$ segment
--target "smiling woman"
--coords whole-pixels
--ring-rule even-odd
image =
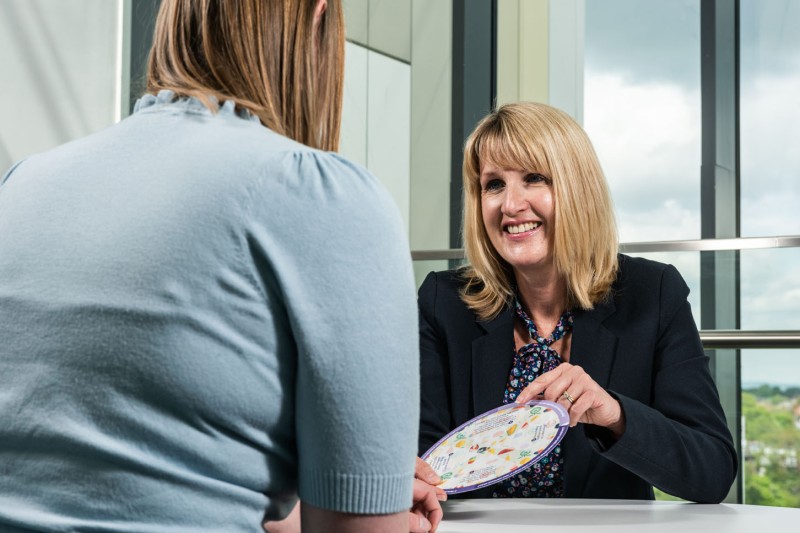
[[[464,244],[470,267],[465,274],[476,291],[466,291],[465,297],[482,318],[493,318],[502,307],[503,301],[512,294],[511,264],[496,245],[512,240],[500,238],[506,231],[494,231],[506,224],[534,221],[543,223],[544,231],[512,248],[521,252],[530,244],[535,246],[546,242],[553,261],[544,267],[553,275],[567,276],[567,303],[589,308],[606,294],[616,272],[617,237],[612,204],[601,168],[590,141],[580,126],[564,112],[542,104],[526,103],[503,106],[480,122],[466,143],[464,162]],[[527,194],[534,202],[528,211],[520,194]],[[495,206],[500,198],[509,204]],[[493,226],[492,216],[500,217]],[[546,212],[550,221],[540,218]]]
[[[464,241],[469,264],[458,270],[429,274],[419,290],[422,407],[419,454],[454,428],[497,405],[539,398],[560,403],[569,413],[569,426],[582,425],[582,431],[569,430],[563,442],[533,467],[498,484],[468,494],[474,497],[562,497],[654,499],[653,486],[681,498],[703,502],[720,502],[726,495],[736,474],[737,458],[687,300],[688,288],[674,266],[617,254],[617,239],[610,196],[598,159],[584,130],[567,114],[540,103],[506,104],[480,122],[466,142],[464,161]]]

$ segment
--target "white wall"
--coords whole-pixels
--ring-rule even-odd
[[[113,0],[4,0],[0,4],[0,165],[2,173],[15,161],[98,130],[114,123],[117,115],[119,92],[118,76],[120,1]]]

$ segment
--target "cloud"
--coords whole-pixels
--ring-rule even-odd
[[[800,85],[800,75],[792,73],[781,76],[771,75],[747,78],[743,81],[741,92],[740,142],[741,146],[741,214],[743,236],[800,235],[800,150],[796,149],[800,141],[800,104],[797,98],[797,89]]]
[[[740,251],[741,303],[741,321],[743,329],[783,329],[800,330],[800,249],[796,248],[778,249],[748,250]]]
[[[586,130],[593,142],[609,182],[617,211],[622,242],[669,239],[693,239],[700,237],[700,101],[699,92],[664,83],[632,84],[621,75],[588,71],[585,76],[584,115]]]
[[[603,0],[586,2],[585,56],[587,64],[596,71],[613,71],[632,80],[676,84],[693,88],[699,84],[700,66],[700,3],[694,0]],[[623,20],[636,20],[632,24],[619,23]]]

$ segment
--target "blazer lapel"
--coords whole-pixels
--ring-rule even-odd
[[[602,387],[607,388],[613,363],[617,339],[616,335],[603,325],[603,321],[615,312],[615,307],[613,300],[596,306],[591,312],[579,311],[575,313],[573,325],[573,336],[571,345],[569,363],[580,366]]]
[[[503,400],[503,391],[507,384],[507,379],[511,366],[514,347],[513,324],[513,316],[509,310],[504,310],[499,316],[489,322],[478,322],[479,326],[485,331],[484,335],[479,337],[472,342],[472,396],[474,404],[473,417],[501,405]]]
[[[603,388],[608,387],[616,349],[617,336],[603,325],[603,321],[615,312],[613,300],[596,306],[591,312],[578,311],[574,314],[573,333],[569,363],[580,366]],[[567,432],[563,442],[564,447],[565,488],[567,497],[580,497],[588,475],[598,457],[589,444],[580,425]]]

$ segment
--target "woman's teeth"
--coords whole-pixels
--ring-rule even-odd
[[[532,230],[540,226],[542,222],[530,222],[517,225],[510,225],[505,228],[511,234],[516,234]]]

